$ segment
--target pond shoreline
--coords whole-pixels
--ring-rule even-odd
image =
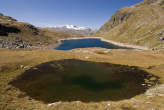
[[[59,42],[55,48],[59,45],[60,45],[62,41],[67,40],[72,40],[76,39],[74,40],[79,39],[91,39],[89,38],[94,39],[100,39],[102,41],[110,43],[114,45],[119,46],[130,48],[138,49],[145,50],[151,50],[149,48],[141,46],[134,45],[126,44],[118,42],[117,42],[110,40],[105,39],[100,37],[83,37],[79,38],[71,38],[61,39],[57,41]]]

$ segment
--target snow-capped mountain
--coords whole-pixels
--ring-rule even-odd
[[[67,25],[63,27],[65,27],[65,28],[77,30],[85,30],[89,28],[75,26],[73,25]]]
[[[61,31],[69,34],[76,35],[91,35],[95,33],[97,31],[90,28],[84,27],[80,27],[72,25],[66,25],[64,26],[58,26],[48,27],[48,29],[56,31]]]
[[[72,25],[67,25],[63,26],[55,26],[51,28],[64,28],[76,30],[83,30],[90,29],[85,27],[80,27]]]

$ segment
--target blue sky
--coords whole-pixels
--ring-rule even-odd
[[[94,28],[98,28],[102,25],[118,10],[126,6],[130,6],[137,3],[143,1],[141,0],[0,0],[0,12],[4,14],[5,15],[11,16],[21,21],[29,22],[30,23],[34,25],[43,27],[45,26],[64,25],[68,25],[72,24],[73,25],[89,27]]]

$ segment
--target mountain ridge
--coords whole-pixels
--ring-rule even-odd
[[[100,36],[106,39],[122,43],[128,44],[141,46],[151,48],[157,48],[159,49],[164,48],[164,0],[144,0],[144,1],[132,6],[123,8],[119,10],[97,31],[96,36]]]
[[[62,32],[56,31],[51,31],[47,29],[44,29],[36,27],[35,26],[28,23],[22,22],[19,21],[9,16],[6,16],[1,13],[0,14],[0,48],[28,48],[35,47],[39,48],[47,46],[56,43],[57,45],[58,40],[64,38],[72,37],[72,36]]]
[[[89,36],[87,35],[92,35],[96,33],[94,32],[98,31],[87,27],[82,27],[71,25],[66,25],[62,26],[58,26],[48,27],[45,28],[53,31],[60,31],[68,34],[75,35],[84,35],[82,36],[86,35]]]
[[[65,25],[61,26],[54,26],[49,28],[65,28],[77,30],[82,30],[89,29],[91,28],[81,27],[73,25]]]

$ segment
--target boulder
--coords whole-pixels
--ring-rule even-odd
[[[160,41],[164,41],[164,37],[160,37],[160,39],[159,37]]]
[[[158,34],[160,41],[164,41],[164,31],[163,31]]]
[[[0,39],[0,48],[29,48],[33,45],[27,42],[24,42],[20,37],[16,37],[16,38],[8,40],[6,40]]]

